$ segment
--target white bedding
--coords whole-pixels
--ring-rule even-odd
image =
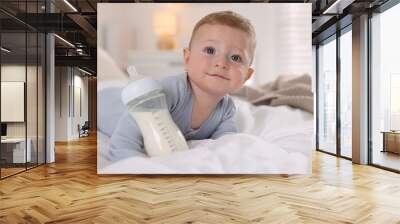
[[[188,141],[190,150],[177,152],[165,157],[131,157],[111,164],[105,159],[109,146],[109,137],[99,130],[98,137],[98,174],[241,174],[245,173],[254,174],[302,174],[311,172],[311,157],[313,129],[313,115],[307,112],[287,106],[272,107],[268,106],[255,106],[238,98],[234,98],[237,109],[236,120],[240,133],[227,135],[215,140],[208,139],[204,140]]]

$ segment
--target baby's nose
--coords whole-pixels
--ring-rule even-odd
[[[215,67],[221,68],[222,69],[226,69],[228,67],[228,63],[226,59],[224,57],[220,57],[216,59],[215,62]]]

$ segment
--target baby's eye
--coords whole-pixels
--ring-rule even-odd
[[[203,51],[208,54],[214,54],[215,52],[215,48],[211,47],[205,47]]]
[[[232,55],[231,58],[232,61],[237,62],[241,62],[242,60],[240,56],[238,55]]]

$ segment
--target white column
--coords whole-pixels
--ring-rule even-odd
[[[368,44],[367,40],[368,30],[368,15],[361,15],[361,16],[353,20],[352,29],[352,65],[353,63],[352,70],[353,75],[352,84],[352,93],[353,97],[352,104],[352,162],[360,164],[368,164],[368,81],[368,65],[367,61],[368,53]]]
[[[47,63],[46,72],[46,121],[46,163],[51,163],[55,161],[55,148],[54,144],[55,126],[55,54],[54,50],[55,46],[54,39],[54,34],[47,34],[46,39],[46,59]]]
[[[46,35],[46,95],[46,159],[45,163],[50,163],[55,162],[55,146],[54,142],[55,130],[55,45],[54,34],[50,33]],[[46,1],[46,12],[54,12],[54,6],[50,1]]]

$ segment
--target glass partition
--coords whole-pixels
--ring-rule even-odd
[[[31,150],[29,162],[26,163],[28,168],[34,167],[38,165],[38,64],[39,60],[38,53],[38,33],[37,31],[27,26],[27,97],[26,101],[27,107],[27,140],[28,144],[27,151]],[[38,1],[31,1],[26,3],[28,4],[25,12],[32,13],[38,13],[39,9]],[[37,17],[33,17],[32,20],[38,20]]]
[[[1,50],[0,64],[1,98],[0,103],[2,137],[0,147],[0,177],[1,179],[39,165],[45,163],[45,69],[45,64],[46,57],[45,46],[46,42],[45,38],[45,34],[26,24],[13,17],[13,14],[6,14],[0,10],[0,42]],[[32,13],[38,13],[43,12],[43,7],[44,1],[18,1],[17,3],[15,2],[1,2],[0,6],[3,7],[16,9],[15,13],[19,16],[25,12]],[[13,7],[17,4],[17,8]]]
[[[336,154],[336,36],[333,36],[324,43],[320,44],[318,48],[318,90],[319,88],[318,95],[318,149],[327,152]]]
[[[340,124],[341,145],[340,150],[341,156],[352,158],[352,37],[351,26],[348,26],[343,32],[340,37],[340,118],[341,126]]]
[[[37,80],[38,70],[37,64],[38,60],[37,53],[37,45],[38,37],[36,32],[28,32],[27,35],[27,97],[26,101],[27,107],[26,106],[27,114],[27,139],[28,145],[27,150],[31,151],[29,155],[30,157],[27,164],[28,168],[32,167],[37,165],[37,151],[38,147],[37,141],[38,123],[37,115],[38,117],[38,104],[37,100],[38,96]]]
[[[46,157],[45,146],[46,148],[45,141],[45,113],[46,109],[45,106],[45,97],[46,90],[45,92],[46,87],[45,80],[46,82],[45,75],[46,56],[45,47],[46,41],[44,33],[38,33],[38,53],[37,76],[37,98],[38,102],[37,109],[37,125],[38,130],[37,141],[37,161],[39,165],[45,163]]]
[[[27,56],[26,51],[26,32],[16,32],[4,33],[1,34],[1,45],[3,50],[1,52],[1,105],[1,124],[6,127],[6,131],[3,130],[1,142],[1,156],[2,166],[1,175],[4,177],[20,172],[26,169],[26,161],[30,156],[30,151],[26,151],[26,127],[26,112],[25,108],[26,90],[26,76],[27,72],[26,60]]]
[[[372,123],[370,133],[371,131],[372,149],[371,160],[372,164],[395,170],[400,171],[400,65],[399,61],[400,43],[400,31],[397,24],[400,20],[400,3],[391,8],[379,14],[374,14],[371,19],[372,59],[371,88],[371,106],[372,110],[370,114]]]

